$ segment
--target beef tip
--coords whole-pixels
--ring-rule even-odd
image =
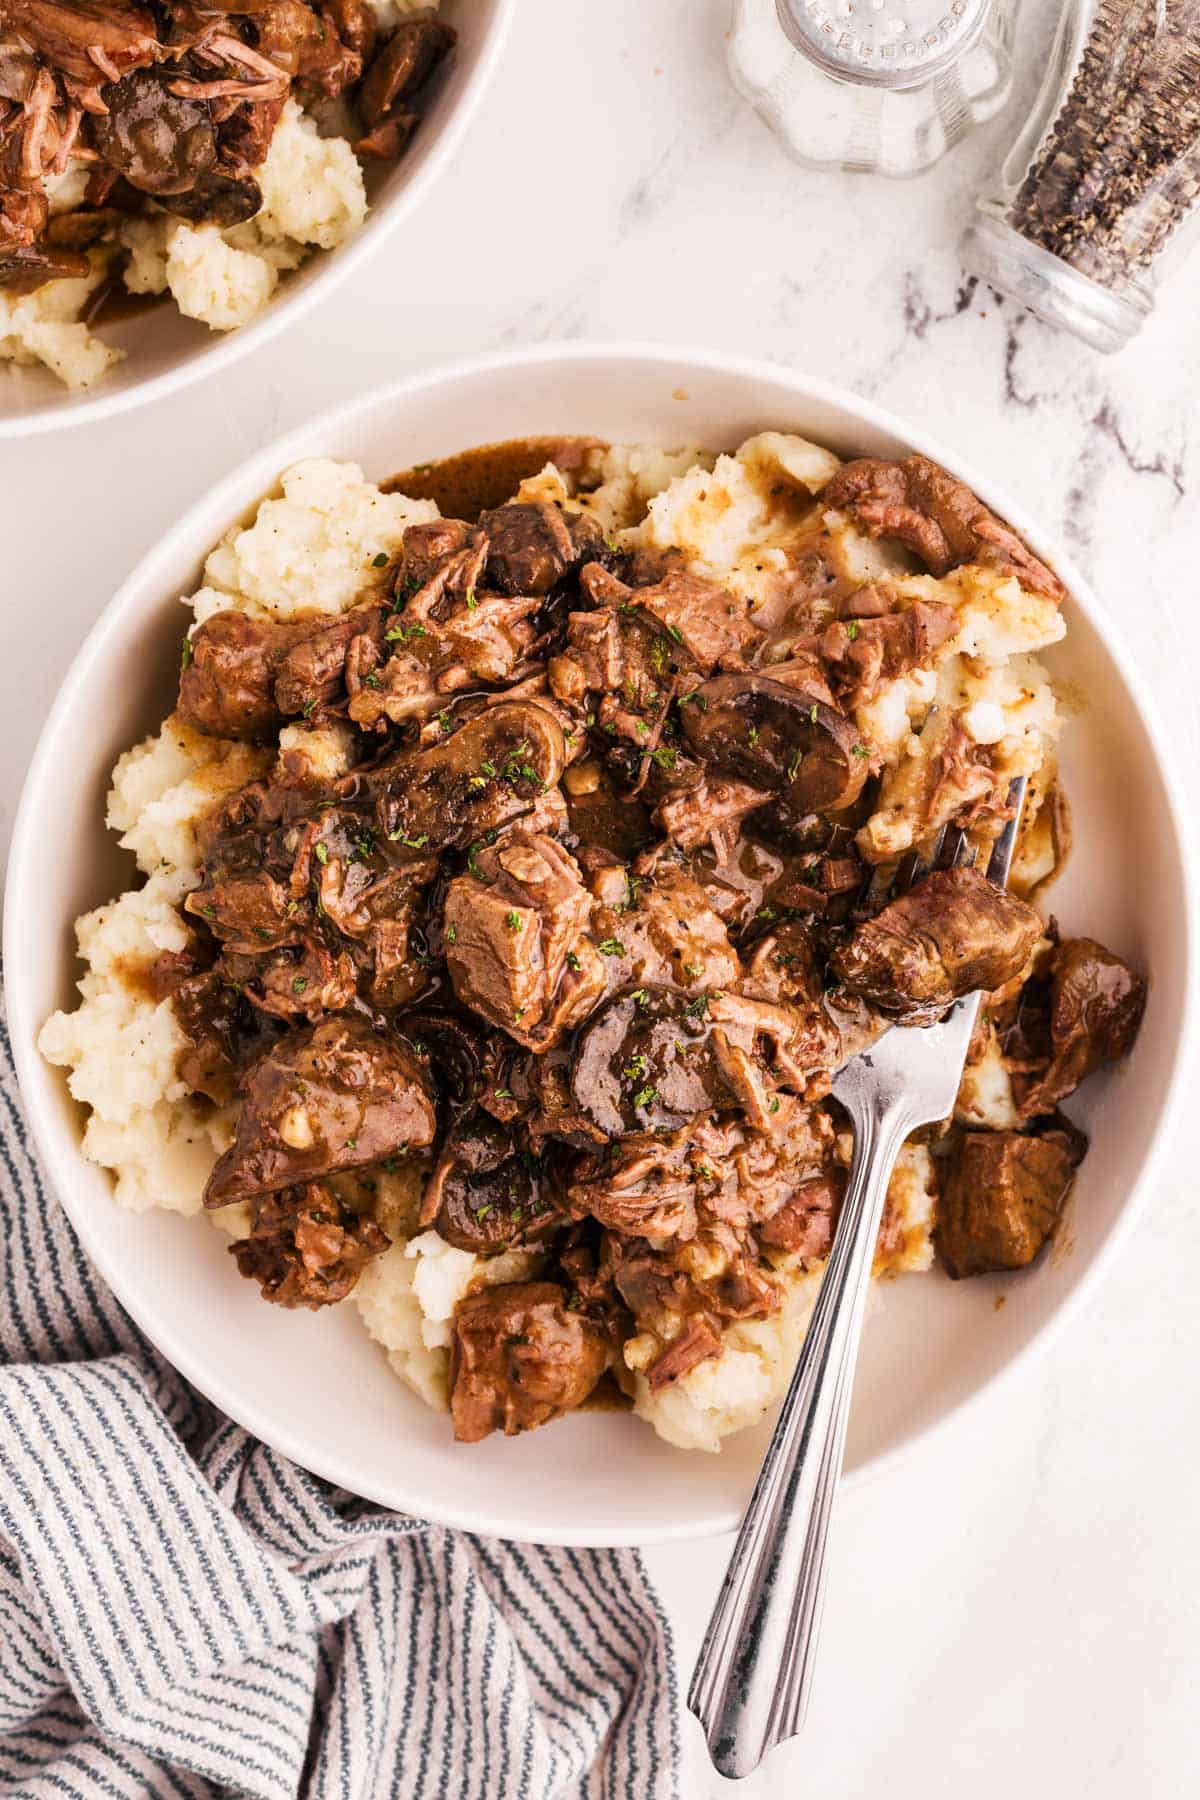
[[[321,1184],[311,1183],[258,1197],[254,1205],[253,1229],[250,1236],[229,1246],[241,1275],[259,1282],[264,1299],[279,1305],[315,1309],[339,1302],[350,1293],[367,1263],[388,1248],[390,1240],[371,1218],[358,1215],[343,1206],[329,1188]]]
[[[477,535],[476,528],[464,521],[452,518],[441,518],[409,526],[402,541],[401,560],[396,583],[396,605],[400,606],[432,577],[446,558],[464,549]]]
[[[186,1041],[179,1059],[179,1076],[191,1092],[202,1094],[220,1106],[234,1099],[240,1070],[263,1054],[276,1034],[271,1022],[256,1014],[237,985],[219,967],[190,975],[175,985],[170,996],[175,1017]]]
[[[397,670],[406,672],[414,662],[429,671],[429,688],[438,696],[485,682],[497,684],[511,680],[534,643],[534,630],[528,619],[542,604],[537,596],[512,596],[485,591],[482,584],[487,542],[476,534],[471,541],[443,556],[421,586],[406,597],[402,606],[388,621],[386,643],[396,646],[391,662],[379,673],[384,692],[376,698],[379,710],[391,717],[395,712],[386,695],[395,688]],[[353,716],[369,724],[372,704],[366,696],[352,707]],[[409,577],[403,576],[400,584],[407,591]]]
[[[763,633],[748,620],[746,602],[715,581],[678,566],[668,566],[656,581],[636,587],[626,585],[602,566],[587,566],[580,576],[586,592],[612,610],[643,611],[675,644],[683,646],[697,671],[708,676],[717,666],[741,667],[741,661],[762,639]]]
[[[807,1262],[820,1261],[828,1256],[832,1244],[834,1227],[845,1185],[844,1171],[834,1169],[800,1183],[783,1205],[757,1228],[758,1240],[765,1248],[793,1255]]]
[[[369,132],[354,140],[353,145],[356,155],[376,157],[382,160],[396,160],[402,155],[420,123],[420,115],[396,107],[388,118]]]
[[[826,1177],[834,1140],[831,1116],[820,1106],[791,1109],[771,1134],[760,1133],[730,1114],[700,1116],[681,1129],[632,1134],[576,1159],[569,1173],[564,1201],[574,1216],[591,1218],[618,1235],[642,1237],[660,1245],[670,1240],[683,1242],[718,1222],[742,1232],[779,1214],[807,1183]]]
[[[694,995],[734,983],[741,971],[725,925],[703,887],[672,862],[641,860],[632,876],[622,868],[607,867],[594,873],[591,884],[599,902],[593,912],[592,935],[603,947],[611,985],[670,985]]]
[[[1040,1068],[1012,1076],[1020,1116],[1025,1119],[1049,1113],[1088,1076],[1107,1063],[1120,1061],[1132,1051],[1146,1003],[1146,981],[1121,959],[1090,938],[1078,938],[1061,942],[1051,955],[1046,1010],[1047,1055]],[[1023,994],[1019,1015],[1026,1008]],[[1033,985],[1045,988],[1044,979]]]
[[[737,667],[762,640],[764,634],[747,619],[747,603],[716,582],[682,568],[669,568],[660,581],[634,590],[635,603],[664,627],[671,638],[684,647],[700,671],[706,675],[719,667]]]
[[[658,1248],[641,1239],[609,1235],[605,1241],[614,1285],[640,1327],[663,1335],[663,1314],[704,1315],[723,1320],[765,1318],[778,1308],[782,1296],[779,1284],[762,1262],[754,1239],[723,1223],[713,1223],[686,1243]]]
[[[436,1124],[435,1110],[415,1060],[395,1035],[382,1035],[358,1017],[338,1015],[311,1028],[292,1031],[250,1069],[239,1086],[242,1101],[233,1144],[217,1162],[205,1190],[205,1203],[212,1208],[306,1182],[333,1172],[377,1162],[406,1148],[421,1148],[433,1142]]]
[[[863,789],[870,766],[870,753],[853,722],[821,698],[824,684],[786,682],[766,675],[736,673],[717,676],[683,697],[680,709],[684,732],[693,750],[717,773],[760,788],[784,793],[792,809],[804,815],[849,807]]]
[[[937,650],[957,633],[960,624],[952,608],[939,602],[916,601],[913,605],[878,616],[850,616],[831,621],[817,637],[799,641],[793,651],[797,654],[810,652],[817,657],[841,705],[855,707],[871,699],[882,684],[929,663]]]
[[[190,189],[182,193],[164,196],[163,204],[170,213],[193,224],[212,224],[223,230],[245,223],[261,210],[263,203],[262,189],[252,176],[235,176],[217,169],[201,175]]]
[[[157,61],[161,52],[147,8],[130,0],[44,0],[5,0],[1,22],[32,48],[54,70],[70,78],[91,99],[103,75],[110,82]]]
[[[498,1428],[511,1435],[540,1426],[582,1404],[599,1380],[608,1358],[602,1332],[583,1312],[568,1310],[566,1289],[549,1282],[496,1285],[466,1297],[456,1308],[451,1356],[450,1405],[456,1441],[476,1443]]]
[[[696,1229],[696,1177],[688,1132],[658,1134],[652,1131],[632,1134],[599,1152],[580,1157],[572,1169],[566,1193],[566,1204],[574,1218],[593,1218],[610,1231],[659,1241],[694,1236]]]
[[[300,950],[283,949],[273,955],[255,956],[226,952],[216,967],[227,980],[237,985],[251,1005],[283,1021],[302,1018],[314,1021],[324,1013],[341,1011],[354,1001],[359,974],[350,955],[342,951],[336,955],[322,943],[309,939]]]
[[[777,1004],[728,991],[709,996],[708,1014],[715,1051],[726,1082],[755,1128],[769,1134],[787,1127],[793,1107],[780,1093],[813,1098],[828,1091],[829,1081],[840,1059],[840,1034],[819,1004]]]
[[[511,503],[481,515],[480,526],[488,538],[487,572],[490,583],[507,595],[544,595],[603,547],[603,535],[598,523],[587,514],[563,511],[553,505],[540,503]]]
[[[279,658],[295,637],[292,628],[257,619],[234,609],[225,609],[208,618],[185,643],[185,661],[181,676],[177,712],[184,722],[203,734],[234,739],[255,739],[272,733],[283,722],[272,692]]]
[[[91,118],[91,130],[100,155],[136,189],[160,198],[188,192],[213,169],[217,154],[215,134],[209,109],[197,101],[179,97],[150,70],[140,70],[103,89],[107,113]]]
[[[378,648],[383,636],[383,612],[378,606],[364,606],[353,609],[318,627],[284,650],[277,663],[274,688],[275,702],[279,712],[286,716],[302,715],[308,717],[331,702],[338,694],[351,645],[359,638]]]
[[[566,1223],[541,1182],[539,1159],[517,1147],[508,1129],[480,1112],[451,1130],[423,1195],[420,1224],[431,1225],[452,1246],[482,1255],[545,1238]]]
[[[453,28],[430,11],[404,19],[386,41],[364,76],[357,97],[358,108],[368,128],[373,129],[385,121],[399,101],[409,97],[427,82],[456,43],[457,35]]]
[[[253,874],[219,881],[189,893],[185,901],[185,911],[205,922],[214,935],[231,951],[253,955],[299,942],[298,908],[284,887],[264,870]]]
[[[672,1384],[701,1363],[718,1354],[721,1346],[720,1332],[715,1323],[705,1316],[697,1316],[687,1320],[678,1334],[644,1371],[650,1390],[655,1393],[665,1386]]]
[[[829,961],[833,971],[848,988],[885,1013],[912,1024],[930,1020],[967,993],[997,989],[1022,971],[1043,931],[1042,921],[1031,907],[969,867],[935,871],[856,928],[849,941],[835,950]]]
[[[1053,1131],[1034,1137],[1008,1131],[965,1133],[943,1177],[934,1239],[941,1261],[953,1279],[1020,1268],[1032,1262],[1056,1226],[1078,1162],[1078,1145],[1066,1133]]]
[[[444,936],[449,970],[458,998],[527,1047],[546,1050],[589,1011],[603,992],[605,977],[601,959],[585,935],[590,915],[590,901],[574,859],[553,839],[514,828],[500,844],[477,854],[471,871],[453,880],[446,899]]]
[[[848,511],[874,537],[893,536],[910,548],[932,573],[939,576],[964,563],[974,562],[1014,576],[1027,588],[1059,602],[1067,596],[1063,584],[1044,563],[962,483],[928,458],[916,455],[897,461],[869,457],[845,464],[826,485],[820,497],[823,505]]]
[[[177,709],[184,721],[205,735],[252,740],[272,734],[283,724],[286,716],[309,715],[335,698],[351,648],[358,642],[376,645],[382,640],[382,612],[377,606],[362,606],[339,616],[314,615],[285,623],[255,618],[234,609],[225,609],[208,618],[186,642]]]
[[[694,850],[711,841],[720,861],[733,850],[743,819],[772,799],[770,792],[739,781],[715,778],[703,782],[698,788],[670,793],[657,805],[656,817],[666,835],[682,850]]]

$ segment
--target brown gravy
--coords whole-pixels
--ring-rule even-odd
[[[484,444],[432,462],[415,464],[381,483],[384,492],[400,491],[413,498],[435,500],[443,516],[475,521],[481,513],[509,501],[522,481],[536,474],[550,460],[565,472],[579,468],[587,452],[602,445],[597,438],[546,435]]]
[[[84,322],[92,329],[116,324],[140,317],[169,301],[170,294],[140,294],[131,292],[125,287],[118,271],[114,272],[95,290],[83,315]]]

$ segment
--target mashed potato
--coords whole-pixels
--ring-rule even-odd
[[[856,581],[883,574],[911,601],[936,599],[953,608],[959,629],[926,668],[887,685],[857,719],[882,771],[885,799],[869,828],[900,841],[907,800],[952,724],[1013,767],[1042,768],[1037,794],[1047,794],[1056,719],[1053,696],[1034,652],[1062,634],[1057,611],[1010,579],[969,567],[938,581],[905,568],[841,516],[820,516],[811,498],[837,466],[828,451],[773,432],[752,439],[733,456],[622,445],[596,451],[580,482],[550,465],[522,487],[522,496],[590,509],[624,544],[682,548],[694,565],[742,592],[760,619],[782,621],[795,566],[816,540],[835,569]],[[237,1110],[194,1101],[179,1073],[184,1041],[169,1001],[158,1000],[148,974],[157,957],[182,950],[189,940],[180,902],[200,880],[196,825],[215,801],[267,773],[273,752],[201,736],[174,718],[118,759],[106,821],[135,860],[144,884],[79,919],[80,1005],[50,1018],[39,1037],[44,1056],[67,1069],[70,1091],[88,1109],[84,1153],[112,1171],[119,1205],[196,1213],[214,1160],[230,1143]],[[293,466],[250,520],[228,531],[206,560],[201,588],[185,602],[197,623],[227,608],[281,621],[315,610],[336,615],[373,594],[409,526],[438,517],[435,503],[382,492],[353,464],[314,459]],[[539,1257],[522,1251],[482,1260],[418,1225],[427,1164],[404,1164],[377,1178],[376,1217],[393,1242],[362,1274],[351,1301],[396,1372],[431,1406],[446,1406],[453,1308],[471,1287],[537,1276]],[[732,1322],[719,1352],[671,1385],[652,1393],[644,1373],[679,1328],[678,1316],[663,1313],[624,1345],[622,1354],[637,1413],[673,1445],[712,1451],[726,1435],[756,1421],[788,1385],[821,1274],[781,1254],[774,1263],[786,1302],[770,1319]],[[876,1275],[891,1276],[930,1268],[936,1185],[929,1150],[908,1144],[894,1171]],[[280,733],[279,755],[328,781],[348,767],[353,736],[343,723],[291,724]],[[991,1043],[968,1069],[958,1107],[964,1123],[1000,1126],[1016,1117],[1004,1070]],[[245,1207],[210,1216],[231,1235],[247,1233]]]

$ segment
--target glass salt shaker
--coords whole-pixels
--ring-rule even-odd
[[[814,166],[910,177],[933,165],[969,130],[993,116],[1008,99],[1011,84],[1013,27],[1018,0],[735,0],[728,54],[732,80],[800,162]]]
[[[1051,324],[1066,328],[1100,351],[1115,351],[1130,339],[1153,307],[1153,282],[1198,238],[1200,186],[1200,0],[1067,0],[1035,110],[1004,164],[999,191],[979,200],[979,216],[967,233],[962,252],[970,270]]]

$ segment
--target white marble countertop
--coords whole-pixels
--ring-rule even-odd
[[[954,248],[973,199],[1012,133],[1022,100],[917,184],[822,176],[796,169],[728,85],[723,66],[728,0],[523,0],[499,77],[454,168],[400,237],[292,330],[213,382],[96,428],[0,447],[5,600],[0,628],[0,829],[6,844],[20,781],[42,717],[83,631],[132,563],[194,495],[256,447],[315,411],[438,355],[564,337],[633,337],[727,347],[801,366],[872,396],[959,444],[1071,544],[1130,637],[1200,799],[1195,656],[1200,654],[1195,567],[1200,549],[1200,326],[1194,302],[1196,267],[1175,277],[1138,341],[1116,358],[1102,359],[965,284]],[[737,1789],[749,1799],[800,1792],[846,1800],[969,1793],[971,1800],[1046,1799],[1077,1790],[1103,1800],[1194,1794],[1200,1751],[1200,1316],[1192,1285],[1200,1248],[1195,1176],[1200,1125],[1178,1136],[1140,1232],[1083,1317],[1041,1358],[888,1475],[846,1497],[838,1518],[820,1675],[808,1731]],[[715,1542],[652,1552],[686,1680],[728,1547]],[[713,1800],[727,1785],[709,1772],[694,1722],[686,1720],[685,1800]],[[1024,87],[1036,69],[1044,20],[1022,36]]]

